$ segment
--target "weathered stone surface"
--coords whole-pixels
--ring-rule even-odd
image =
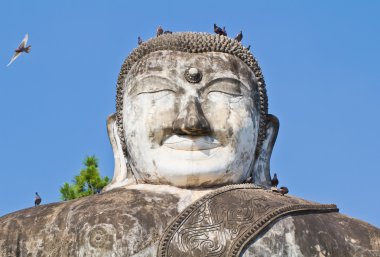
[[[353,256],[370,257],[380,256],[380,230],[367,223],[349,217],[338,213],[325,213],[323,214],[305,214],[285,217],[274,224],[257,239],[251,245],[242,256],[269,257],[295,256],[316,257],[323,257],[327,256],[338,257],[346,257]]]
[[[167,186],[139,185],[134,187],[114,189],[108,192],[76,200],[39,206],[12,213],[0,218],[0,256],[4,257],[67,256],[156,256],[159,240],[165,229],[178,214],[197,199],[212,190],[193,190],[179,189]],[[264,231],[248,248],[241,256],[375,256],[380,256],[380,230],[364,222],[336,213],[325,214],[305,214],[285,217],[276,222]],[[287,200],[305,202],[304,200],[289,196]],[[261,190],[257,191],[259,197]]]
[[[106,193],[71,201],[40,206],[19,211],[5,216],[0,219],[0,256],[12,257],[29,256],[131,256],[150,248],[159,238],[170,219],[178,214],[177,206],[180,199],[173,194],[157,193],[134,190],[117,189]]]

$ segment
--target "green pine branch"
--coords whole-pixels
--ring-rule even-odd
[[[98,193],[110,182],[109,178],[106,176],[101,179],[100,173],[98,167],[98,159],[94,156],[87,156],[84,161],[85,168],[80,171],[79,175],[75,176],[72,184],[66,183],[60,188],[61,198],[63,200],[70,200]]]

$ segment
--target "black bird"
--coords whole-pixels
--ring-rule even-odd
[[[227,34],[224,26],[223,29],[219,27],[215,24],[214,25],[214,32],[217,34],[227,36]]]
[[[251,46],[252,45],[249,45],[245,48],[248,50],[250,50]]]
[[[281,194],[282,195],[288,194],[289,191],[287,187],[280,187],[280,190],[279,191]]]
[[[243,37],[242,31],[238,32],[240,33],[235,37],[235,41],[236,39],[239,43],[242,39]]]
[[[272,179],[271,180],[271,186],[273,187],[277,187],[279,183],[279,181],[277,177],[277,175],[275,172],[274,175]]]
[[[162,33],[164,34],[172,34],[172,31],[167,30]]]
[[[161,26],[158,26],[156,33],[156,35],[157,37],[161,36],[164,32]]]
[[[38,193],[39,192],[34,193],[36,194],[35,199],[35,203],[34,201],[35,205],[36,206],[40,205],[40,204],[42,200]]]
[[[227,33],[225,27],[224,26],[222,32],[223,30],[223,35],[226,36],[227,36]]]
[[[140,45],[144,42],[143,41],[139,35],[138,40],[138,45]]]

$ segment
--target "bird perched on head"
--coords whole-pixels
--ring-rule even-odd
[[[141,45],[143,42],[142,38],[139,36],[138,39],[138,45]]]
[[[164,34],[172,34],[172,31],[167,30],[162,33]]]
[[[161,36],[164,32],[161,26],[159,25],[157,29],[156,34],[157,37]]]
[[[38,193],[39,192],[34,193],[36,194],[35,199],[35,203],[34,201],[35,205],[36,206],[40,205],[40,204],[42,200]]]
[[[287,187],[280,187],[279,193],[280,191],[281,195],[284,195],[288,193],[289,191]]]
[[[11,59],[11,61],[6,65],[8,66],[14,62],[20,55],[21,53],[26,52],[24,53],[29,53],[31,49],[31,45],[27,46],[26,46],[28,39],[28,34],[26,34],[24,38],[18,47],[13,51],[15,52]]]
[[[223,29],[219,27],[215,24],[214,25],[214,32],[217,34],[227,36],[227,32],[226,31],[224,26]]]
[[[225,27],[223,25],[223,29],[222,29],[224,37],[225,36],[227,36],[227,33]]]
[[[252,45],[249,45],[245,48],[248,50],[250,50],[251,46]]]
[[[239,32],[239,33],[235,38],[236,41],[240,42],[242,40],[243,36],[242,31]]]
[[[279,183],[279,181],[277,177],[277,175],[275,172],[274,175],[272,179],[271,180],[271,186],[273,187],[277,187]]]

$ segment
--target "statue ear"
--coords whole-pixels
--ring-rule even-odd
[[[107,191],[112,189],[118,187],[129,184],[135,184],[135,180],[130,169],[129,170],[127,160],[125,157],[122,149],[121,142],[120,138],[118,134],[118,130],[116,120],[116,114],[114,113],[107,118],[107,130],[114,156],[114,175],[111,183],[104,188],[103,191]]]
[[[256,185],[259,185],[267,187],[271,187],[270,164],[270,160],[272,152],[277,136],[279,129],[279,121],[277,117],[268,113],[267,117],[266,136],[264,140],[260,151],[256,154],[253,173],[252,175],[253,181]]]

